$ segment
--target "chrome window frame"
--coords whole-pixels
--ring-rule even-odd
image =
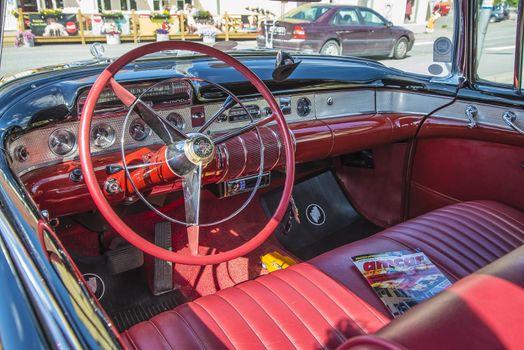
[[[470,57],[470,68],[468,73],[468,77],[475,89],[484,92],[506,95],[522,96],[523,50],[523,45],[522,41],[524,37],[524,0],[519,1],[519,5],[517,11],[517,19],[515,31],[515,56],[513,66],[513,80],[511,84],[499,83],[480,78],[477,67],[479,62],[477,59],[478,11],[479,5],[482,0],[475,0],[468,4],[468,1],[463,1],[468,8],[469,25],[470,29],[469,44],[470,52],[466,55]]]

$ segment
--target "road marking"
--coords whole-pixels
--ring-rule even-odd
[[[432,41],[428,42],[415,42],[414,45],[415,46],[432,45],[433,45],[434,42]]]
[[[506,46],[494,47],[486,48],[487,51],[498,51],[509,50],[513,50],[515,49],[515,45],[509,45],[511,46]]]

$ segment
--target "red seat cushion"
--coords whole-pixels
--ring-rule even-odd
[[[524,213],[500,203],[489,201],[476,201],[457,204],[439,209],[390,228],[373,236],[339,248],[315,258],[310,262],[328,275],[344,284],[380,312],[389,317],[389,312],[363,278],[357,268],[349,262],[352,256],[371,253],[420,248],[445,275],[453,282],[476,271],[524,244]]]
[[[162,349],[239,348],[252,350],[258,348],[295,349],[336,348],[348,338],[358,335],[374,332],[389,322],[390,316],[386,309],[351,262],[351,257],[355,255],[413,248],[420,248],[453,281],[468,275],[520,246],[524,243],[524,213],[498,203],[485,201],[458,204],[440,209],[391,228],[372,237],[344,246],[305,263],[232,287],[183,305],[130,328],[124,337],[131,347]]]
[[[206,296],[156,316],[150,320],[131,327],[125,334],[131,348],[144,349],[215,349],[230,348],[254,350],[267,348],[284,349],[310,349],[327,348],[334,349],[350,337],[376,331],[386,324],[389,320],[369,306],[349,290],[308,263],[303,263],[221,291],[213,295]]]

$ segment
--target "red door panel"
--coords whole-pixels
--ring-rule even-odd
[[[513,140],[512,144],[493,142],[501,129],[492,129],[494,135],[490,135],[489,128],[482,128],[482,134],[477,131],[470,132],[462,125],[463,134],[444,137],[420,138],[417,143],[416,151],[413,163],[410,193],[410,201],[409,216],[413,217],[454,202],[481,199],[495,200],[515,207],[524,210],[524,148],[515,145],[515,140],[521,139],[524,146],[524,137],[511,132],[504,133],[499,139],[504,141]],[[430,134],[434,131],[427,128],[422,133]],[[474,138],[465,138],[470,135]]]

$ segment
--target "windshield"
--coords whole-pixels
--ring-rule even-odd
[[[146,1],[124,0],[119,1],[99,0],[89,2],[65,0],[48,1],[34,0],[6,0],[4,49],[0,67],[0,76],[12,75],[19,72],[55,65],[54,70],[71,66],[95,64],[105,57],[116,58],[137,47],[150,42],[168,40],[186,40],[202,42],[228,52],[285,51],[293,55],[317,55],[367,58],[406,72],[431,76],[445,77],[450,73],[453,57],[456,9],[453,1],[403,0],[386,2],[366,0],[331,3],[303,4],[287,1],[251,0],[160,0]],[[497,22],[488,25],[501,34],[514,23],[512,14],[517,9],[511,6],[506,8],[509,15],[497,16]],[[97,59],[90,52],[89,44],[100,42],[106,51],[97,50]],[[181,56],[189,53],[169,52],[162,55]],[[491,48],[486,47],[485,51],[490,52]]]

